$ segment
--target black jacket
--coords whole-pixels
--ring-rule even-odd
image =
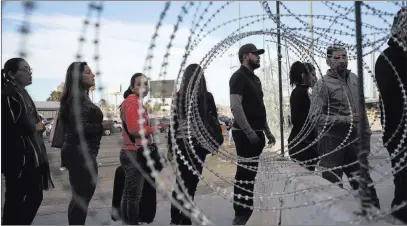
[[[102,123],[103,119],[103,114],[99,107],[98,107],[90,100],[88,96],[84,93],[80,99],[80,108],[78,109],[80,114],[80,119],[79,123],[82,125],[83,133],[88,150],[88,152],[96,155],[98,153],[103,132],[103,127]],[[75,158],[82,156],[82,150],[80,147],[79,133],[78,132],[77,121],[75,117],[75,107],[71,98],[66,105],[61,107],[60,113],[61,117],[61,121],[64,129],[64,141],[63,146],[61,151],[63,152],[61,156],[63,164],[64,164],[71,160],[76,161]],[[76,159],[79,161],[84,159]]]
[[[292,92],[290,98],[291,120],[293,127],[291,131],[288,139],[290,142],[299,134],[301,130],[303,130],[299,138],[296,139],[294,143],[296,143],[300,140],[304,140],[302,142],[312,142],[316,137],[316,132],[313,128],[310,133],[308,128],[312,125],[311,120],[308,121],[307,128],[303,128],[309,113],[311,103],[308,92],[308,87],[299,85],[297,85]],[[304,135],[309,132],[309,133],[308,136],[304,139]]]
[[[20,177],[24,170],[39,169],[41,176],[42,184],[42,188],[46,190],[53,186],[51,178],[47,154],[43,139],[41,132],[36,132],[36,125],[40,120],[38,113],[31,98],[25,90],[21,90],[8,81],[2,92],[2,114],[1,118],[2,140],[2,173],[7,177]]]
[[[218,116],[215,102],[213,96],[210,92],[207,92],[206,97],[202,97],[204,96],[198,97],[198,104],[197,102],[198,108],[199,116],[203,122],[206,114],[211,114],[214,118],[218,119]],[[180,131],[180,120],[179,113],[180,115],[179,109],[182,108],[186,108],[185,104],[185,100],[181,100],[179,92],[175,95],[177,95],[177,100],[175,112],[171,112],[171,118],[172,116],[174,123],[175,135],[177,138],[177,134],[185,134],[185,138],[187,138],[187,132],[186,130],[182,131]],[[172,151],[171,132],[171,126],[168,131],[168,139],[169,151]],[[184,103],[180,104],[179,105],[179,101],[183,101]],[[199,130],[199,128],[194,128],[196,129],[191,129],[194,130]],[[205,104],[206,102],[206,106],[205,108]],[[204,111],[207,110],[207,112]],[[183,119],[186,120],[188,119]],[[194,132],[196,131],[191,131]]]
[[[375,76],[382,99],[383,97],[384,110],[385,116],[382,111],[382,124],[385,128],[383,139],[383,142],[386,143],[397,129],[398,126],[401,122],[401,126],[389,146],[391,147],[399,144],[402,137],[402,133],[406,126],[406,112],[403,113],[404,101],[400,84],[396,75],[397,73],[406,91],[407,88],[407,52],[395,42],[391,38],[388,43],[389,47],[384,50],[376,62],[375,69]],[[395,69],[394,71],[389,62],[389,60]],[[383,123],[384,115],[385,117],[385,126]],[[404,116],[403,122],[401,121]]]

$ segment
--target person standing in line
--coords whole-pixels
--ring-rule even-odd
[[[358,127],[361,123],[364,129],[364,134],[367,138],[364,145],[370,153],[370,138],[372,133],[366,117],[363,122],[359,122],[359,114],[366,115],[366,111],[360,112],[358,104],[359,97],[358,90],[358,79],[356,75],[347,69],[348,63],[348,57],[346,49],[339,45],[334,45],[327,48],[327,57],[326,61],[330,68],[322,79],[318,80],[312,92],[313,97],[311,103],[311,115],[313,122],[317,128],[318,134],[324,133],[324,135],[318,142],[317,149],[319,156],[322,156],[319,165],[328,170],[322,173],[323,178],[333,183],[339,183],[344,172],[348,178],[358,176],[360,167],[358,162],[359,144],[359,136]],[[380,208],[379,200],[375,189],[372,185],[369,189],[372,201],[375,207]],[[355,191],[359,188],[358,179],[351,179],[350,184]],[[345,146],[335,151],[344,140],[348,133],[351,128],[351,133]],[[350,164],[355,163],[346,167],[335,169],[332,168]],[[367,182],[372,182],[369,172]],[[343,188],[343,183],[338,185]],[[324,127],[325,123],[328,126]],[[350,107],[348,104],[349,99]]]
[[[255,45],[251,44],[244,44],[239,50],[238,55],[241,66],[232,76],[229,81],[230,91],[230,103],[231,109],[234,119],[232,135],[235,143],[238,158],[249,158],[257,161],[247,162],[239,160],[235,177],[235,181],[247,181],[254,182],[257,174],[258,160],[266,144],[264,133],[267,137],[270,144],[275,144],[275,139],[271,132],[267,123],[266,115],[266,111],[263,99],[263,93],[260,79],[254,74],[254,70],[260,67],[260,55],[264,53],[264,49],[257,49]],[[233,225],[245,225],[254,211],[249,208],[253,206],[253,195],[254,183],[235,183],[234,190],[234,205],[235,217],[233,221]],[[242,206],[237,203],[248,205],[249,207]],[[242,190],[238,187],[242,187],[249,191]],[[242,198],[237,198],[240,194]]]
[[[147,77],[141,73],[136,73],[131,77],[129,87],[123,95],[124,99],[120,106],[120,110],[123,128],[122,135],[124,143],[120,152],[120,163],[124,173],[124,186],[120,209],[121,217],[123,224],[140,224],[143,220],[146,223],[151,223],[155,217],[156,205],[156,196],[148,196],[153,198],[147,206],[142,206],[142,198],[144,187],[151,188],[148,181],[145,180],[145,175],[143,175],[143,171],[150,175],[146,160],[143,156],[142,141],[140,131],[144,129],[145,137],[148,141],[147,145],[151,145],[154,140],[151,139],[155,129],[149,125],[149,121],[147,109],[142,105],[139,104],[140,98],[147,96],[149,90]],[[141,216],[143,209],[149,209],[149,219],[145,219],[146,216]],[[138,112],[143,109],[142,118],[145,123],[139,124],[140,117]]]
[[[395,187],[394,196],[391,206],[395,208],[405,202],[404,206],[392,213],[395,217],[403,221],[407,224],[407,175],[406,156],[407,152],[406,147],[407,139],[402,135],[407,123],[405,108],[405,101],[402,95],[402,90],[400,87],[400,83],[396,77],[399,77],[405,91],[407,87],[407,7],[402,7],[395,16],[392,28],[392,35],[388,42],[388,47],[384,50],[376,61],[375,70],[375,76],[377,83],[384,105],[384,111],[381,112],[381,121],[385,130],[383,136],[383,143],[387,144],[387,148],[389,155],[397,155],[390,161],[394,170],[397,165],[401,167],[400,171],[394,174],[394,183]],[[397,145],[404,144],[400,147]],[[404,158],[404,162],[400,161]]]
[[[315,69],[312,64],[303,63],[298,61],[292,64],[289,75],[291,86],[295,86],[291,93],[290,99],[291,119],[293,127],[288,138],[288,144],[290,158],[295,160],[302,164],[302,162],[317,158],[318,156],[314,146],[305,149],[308,145],[312,143],[316,138],[313,128],[309,127],[313,125],[308,121],[307,128],[303,128],[307,120],[311,102],[309,92],[309,88],[313,87],[317,80],[315,74]],[[306,168],[311,171],[315,170],[317,160],[304,163]],[[310,133],[305,137],[303,136],[307,133]],[[301,129],[303,131],[300,136]]]
[[[5,200],[4,204],[2,224],[9,225],[30,225],[34,219],[43,199],[43,191],[53,187],[47,155],[44,143],[42,139],[42,134],[45,130],[33,101],[25,88],[32,84],[32,70],[29,64],[23,58],[12,58],[5,63],[4,68],[1,72],[2,88],[1,98],[2,112],[1,117],[2,141],[2,148],[1,157],[2,161],[1,170],[5,178]]]
[[[191,151],[190,143],[188,143],[188,137],[191,136],[192,145],[198,158],[205,163],[206,156],[211,152],[196,138],[200,129],[196,127],[193,123],[188,123],[188,114],[185,109],[193,96],[192,89],[198,85],[198,75],[203,72],[201,67],[197,64],[190,64],[185,70],[175,103],[176,107],[175,111],[172,115],[174,123],[174,131],[177,144],[179,148],[174,154],[171,137],[171,127],[168,133],[168,155],[170,160],[175,154],[179,172],[175,185],[181,191],[181,182],[187,190],[189,196],[193,199],[199,182],[199,175],[202,174],[203,166],[196,158]],[[217,144],[210,142],[218,148],[223,144],[223,137],[218,119],[218,115],[215,102],[212,94],[208,92],[204,75],[202,74],[198,89],[197,103],[199,115],[195,117],[200,117],[209,131],[214,137]],[[190,217],[186,215],[172,203],[171,208],[171,220],[170,224],[175,225],[191,225],[192,221]],[[172,194],[172,198],[177,201],[177,192],[174,190]],[[183,161],[188,161],[188,165],[193,167],[191,170]],[[208,121],[209,117],[213,120]],[[180,150],[181,154],[176,153]],[[219,128],[212,128],[216,126]]]
[[[103,132],[102,120],[103,122],[103,114],[100,108],[91,101],[88,95],[89,88],[95,85],[95,76],[86,62],[74,62],[68,67],[65,80],[65,84],[60,101],[60,119],[64,129],[64,138],[61,150],[61,161],[69,173],[69,180],[72,196],[68,209],[68,223],[71,225],[84,225],[87,217],[88,207],[95,191],[98,177],[98,166],[96,158],[98,154]],[[81,143],[83,139],[86,143]],[[84,136],[81,139],[80,135]]]

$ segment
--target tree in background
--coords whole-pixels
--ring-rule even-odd
[[[161,107],[161,103],[157,103],[155,104],[154,105],[153,110],[156,111],[160,111]]]
[[[53,91],[49,94],[51,95],[47,98],[47,101],[60,101],[61,95],[62,93],[58,91]]]
[[[152,102],[148,102],[145,104],[145,108],[146,108],[148,113],[152,113],[152,108],[150,104]]]

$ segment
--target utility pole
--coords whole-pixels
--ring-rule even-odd
[[[374,81],[372,77],[371,80],[371,84],[372,94],[372,98],[375,99],[377,98],[377,94],[376,89],[374,86]],[[375,72],[375,59],[376,61],[375,52],[374,50],[372,53],[371,66],[373,73]],[[377,41],[375,39],[375,34],[373,37],[373,42]],[[375,45],[374,44],[373,49],[375,49]]]
[[[233,57],[237,56],[236,55],[236,54],[231,53],[228,55],[230,58],[230,68],[231,72],[230,72],[232,76],[233,72],[233,69],[237,68],[239,66],[233,65]]]
[[[311,41],[309,50],[310,52],[309,56],[311,59],[314,58],[314,43],[313,26],[313,15],[312,0],[310,0],[309,3],[309,23],[310,35]],[[312,62],[312,60],[309,61]]]
[[[271,59],[269,46],[267,45],[268,54],[270,69],[271,77],[272,81],[274,81],[272,67],[272,60]]]
[[[120,87],[119,92],[113,92],[112,95],[115,96],[115,104],[114,113],[116,117],[117,115],[117,96],[122,94],[122,87],[120,84]]]
[[[277,48],[278,66],[279,86],[279,93],[280,113],[280,129],[281,149],[281,154],[283,158],[284,156],[284,125],[283,104],[283,99],[282,80],[281,59],[282,58],[281,53],[281,45],[280,16],[280,1],[276,1],[277,22]]]
[[[368,146],[369,139],[365,133],[362,124],[358,124],[359,140],[359,149],[358,158],[360,167],[359,172],[359,192],[361,203],[361,216],[367,216],[367,210],[371,208],[372,204],[371,200],[370,191],[368,187],[368,168],[369,164],[367,159],[370,151],[369,144]],[[362,28],[361,7],[362,1],[356,1],[355,4],[356,46],[357,63],[358,81],[358,88],[359,103],[358,101],[359,112],[365,112],[364,86],[363,63],[362,32]],[[362,122],[366,120],[366,114],[359,114],[359,121]]]
[[[263,78],[266,82],[267,79],[266,70],[266,61],[264,57],[263,62]],[[265,17],[263,17],[263,31],[265,31]],[[265,37],[263,33],[263,49],[265,49]],[[263,7],[263,16],[265,12],[265,11]]]
[[[285,47],[286,63],[286,67],[287,83],[287,93],[289,97],[290,95],[290,89],[289,78],[290,62],[289,57],[288,46],[286,37],[284,38],[285,40]]]
[[[240,7],[240,0],[239,0],[238,5],[238,13],[239,21],[238,19],[239,31],[239,37],[241,36],[241,25],[240,21],[241,22]],[[239,48],[241,47],[241,38],[239,38]]]
[[[113,93],[111,94],[115,96],[115,106],[114,111],[115,117],[117,114],[117,96],[121,94],[121,92],[115,92],[117,93]]]

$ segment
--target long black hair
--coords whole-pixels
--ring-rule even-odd
[[[133,87],[134,89],[134,85],[136,78],[137,78],[141,76],[144,76],[144,74],[140,73],[136,73],[131,77],[130,82],[130,84],[127,90],[124,92],[123,97],[125,99],[130,95],[134,93],[132,90]]]
[[[88,64],[85,62],[74,62],[72,63],[71,63],[67,70],[65,79],[64,88],[61,95],[60,101],[60,105],[62,106],[66,106],[70,101],[73,97],[73,90],[74,88],[78,88],[80,90],[84,90],[84,88],[81,82],[83,74],[85,67]],[[77,78],[73,77],[75,76],[79,76]],[[76,74],[75,70],[78,70]]]
[[[206,97],[207,89],[205,77],[202,68],[197,64],[191,64],[187,66],[184,72],[178,94],[177,100],[180,117],[185,119],[186,115],[186,107],[190,99],[193,95],[192,94],[194,88],[197,83],[198,79],[198,75],[202,73],[199,84],[198,91],[198,100]],[[203,104],[207,104],[205,100]]]
[[[14,73],[15,73],[18,71],[20,63],[23,61],[25,61],[25,59],[21,58],[11,58],[5,62],[4,67],[1,71],[1,77],[2,89],[5,88],[10,80],[9,76],[9,72]]]
[[[82,79],[83,73],[87,64],[86,62],[74,62],[72,63],[71,63],[67,70],[64,86],[61,96],[60,101],[60,112],[61,116],[66,115],[68,110],[72,107],[71,105],[73,98],[74,92],[73,94],[74,88],[79,89],[80,93],[79,97],[82,99],[87,91],[83,85],[82,83]]]

